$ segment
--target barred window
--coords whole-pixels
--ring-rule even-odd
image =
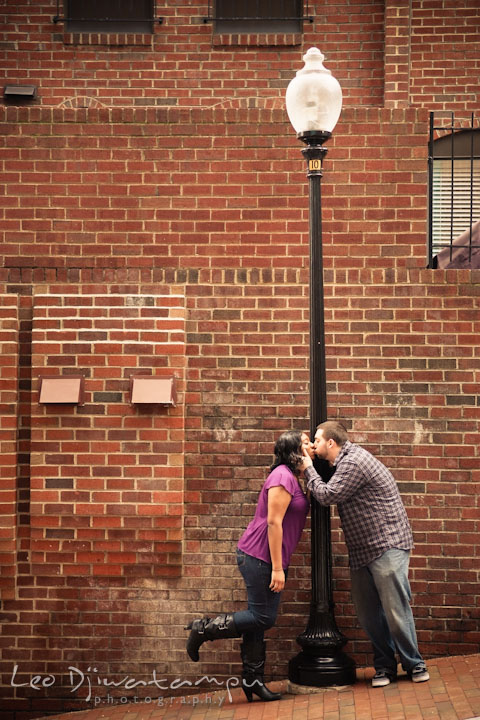
[[[429,268],[480,268],[480,128],[475,127],[475,118],[471,118],[470,127],[466,128],[452,118],[450,123],[441,122],[436,125],[433,112],[430,119],[429,164]]]
[[[211,0],[209,7],[209,16],[206,20],[214,21],[214,29],[216,33],[291,33],[301,32],[303,20],[312,20],[308,15],[308,1],[306,5],[306,15],[304,16],[304,0]]]
[[[153,0],[64,0],[64,8],[66,28],[67,32],[130,33],[153,33]]]

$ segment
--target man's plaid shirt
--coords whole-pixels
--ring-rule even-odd
[[[324,483],[313,466],[304,470],[308,488],[319,503],[325,506],[337,504],[345,539],[349,552],[350,568],[355,569],[367,565],[387,550],[393,548],[409,550],[413,547],[413,538],[408,518],[394,478],[390,471],[366,449],[347,441],[334,462],[335,472],[328,483]]]

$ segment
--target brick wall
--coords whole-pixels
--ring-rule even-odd
[[[40,105],[80,107],[109,106],[214,105],[229,98],[280,97],[299,64],[303,48],[319,43],[342,83],[347,102],[369,106],[381,104],[383,89],[383,43],[384,3],[377,0],[337,0],[335,4],[310,3],[310,12],[315,18],[315,23],[304,22],[304,35],[214,35],[211,23],[204,24],[203,17],[208,16],[208,3],[179,0],[157,3],[157,15],[164,18],[163,24],[154,24],[154,35],[75,36],[64,33],[64,25],[51,22],[57,11],[56,0],[23,2],[7,0],[4,32],[7,78],[10,83],[35,83],[38,87]],[[30,30],[35,22],[36,32]]]
[[[48,268],[60,277],[81,278],[83,268],[109,269],[112,277],[126,277],[129,269],[148,270],[152,265],[165,268],[307,268],[307,219],[305,207],[306,188],[300,150],[282,110],[266,108],[197,109],[132,109],[72,110],[41,108],[6,108],[3,129],[10,156],[6,178],[9,197],[15,197],[15,207],[4,210],[9,222],[4,235],[5,268]],[[338,264],[355,271],[369,265],[369,255],[377,267],[425,263],[425,205],[427,113],[414,110],[346,109],[329,146],[334,165],[327,160],[325,189],[325,244],[332,245],[334,235]],[[298,170],[292,183],[292,162]]]
[[[1,480],[0,491],[0,564],[1,568],[0,587],[0,600],[15,598],[16,575],[17,527],[17,419],[18,397],[18,304],[16,296],[1,294],[0,299],[0,476]]]
[[[478,107],[478,85],[475,80],[479,72],[480,42],[478,32],[480,16],[480,8],[476,0],[445,0],[433,3],[422,0],[412,0],[411,65],[411,103],[421,104],[432,109],[441,108],[452,111],[460,109]]]
[[[479,510],[478,500],[479,478],[475,449],[480,413],[475,378],[479,374],[475,337],[479,330],[478,299],[480,277],[475,273],[458,271],[454,274],[411,269],[394,271],[363,272],[363,284],[352,293],[343,287],[350,300],[333,300],[333,323],[327,323],[327,349],[329,353],[328,394],[331,417],[347,418],[357,441],[366,445],[392,469],[400,488],[414,532],[415,546],[411,562],[412,587],[419,642],[425,653],[459,654],[477,651],[479,639],[476,548],[474,536],[478,532]],[[348,572],[340,570],[344,562],[341,536],[334,536],[334,563],[343,581],[337,581],[339,590],[347,582]],[[347,602],[340,612],[349,615],[349,593],[338,592],[337,602]],[[368,650],[368,645],[360,641],[355,648]]]
[[[154,670],[163,677],[196,680],[205,674],[223,679],[240,672],[237,642],[208,646],[198,667],[186,661],[184,624],[196,614],[242,608],[245,588],[234,566],[235,541],[250,519],[279,432],[291,427],[305,428],[308,411],[308,195],[301,149],[286,119],[282,94],[308,45],[319,44],[344,91],[345,106],[326,158],[323,188],[326,342],[329,415],[346,421],[354,437],[392,467],[407,506],[417,544],[412,560],[414,607],[421,646],[426,656],[478,651],[478,420],[478,271],[426,271],[428,109],[456,107],[470,111],[479,105],[471,84],[476,62],[469,28],[479,11],[470,0],[456,18],[444,2],[339,2],[311,9],[317,21],[300,37],[212,37],[211,28],[198,21],[207,8],[178,2],[161,8],[166,21],[151,38],[113,38],[101,46],[64,33],[51,23],[56,3],[8,4],[3,51],[8,82],[38,82],[40,98],[30,107],[2,107],[0,130],[3,177],[0,286],[7,337],[2,337],[7,403],[1,434],[9,449],[17,436],[18,552],[15,579],[13,561],[13,462],[5,466],[6,568],[1,611],[1,720],[82,708],[86,684],[73,693],[68,667],[115,681],[127,675],[148,682]],[[284,677],[309,611],[309,530],[295,553],[277,627],[270,632],[267,676]],[[361,665],[371,662],[370,648],[358,626],[350,599],[346,550],[335,514],[333,520],[334,586],[337,622],[350,639],[347,649]],[[168,411],[132,409],[128,397],[129,375],[138,368],[178,374],[181,403]],[[39,374],[85,374],[86,404],[79,407],[51,407],[38,404]],[[440,34],[446,45],[455,28],[456,48],[429,54],[424,39]],[[454,95],[442,92],[439,74],[463,78]],[[28,685],[33,674],[55,678],[39,692]],[[176,324],[165,350],[164,317]],[[18,307],[18,363],[12,334]],[[18,418],[10,415],[17,390]]]
[[[47,582],[66,582],[69,576],[145,578],[179,576],[181,565],[183,513],[183,403],[185,358],[184,297],[179,295],[72,295],[67,293],[53,294],[57,288],[47,295],[34,294],[32,367],[34,379],[31,478],[32,571]],[[175,377],[180,391],[180,404],[175,408],[155,404],[140,406],[130,404],[130,378],[136,375],[152,375],[156,377]],[[85,377],[85,395],[80,405],[39,404],[38,390],[41,377],[79,376]]]
[[[384,91],[384,101],[385,107],[407,107],[410,103],[410,43],[412,11],[411,3],[402,2],[402,0],[387,0],[385,4],[385,28],[384,75],[385,80]]]
[[[154,669],[168,678],[198,679],[197,668],[186,661],[184,624],[196,614],[243,607],[244,589],[234,566],[234,544],[251,516],[276,436],[286,427],[305,427],[308,410],[308,202],[303,158],[282,111],[267,107],[206,110],[96,110],[6,109],[3,139],[10,153],[8,197],[15,198],[14,210],[5,207],[3,289],[20,298],[23,310],[22,393],[27,394],[27,375],[32,375],[31,518],[22,515],[22,562],[18,568],[18,599],[4,602],[1,667],[6,719],[15,709],[40,714],[81,706],[85,685],[72,698],[68,665],[114,678],[127,674],[148,681]],[[414,606],[423,653],[474,652],[478,646],[478,473],[476,467],[479,407],[476,393],[479,277],[475,271],[425,271],[427,111],[411,109],[346,108],[328,150],[323,187],[328,415],[345,420],[356,439],[378,454],[394,470],[411,517],[417,546],[411,563]],[[288,659],[298,651],[294,638],[304,628],[309,606],[309,535],[307,531],[295,556],[277,628],[270,632],[268,676],[284,677]],[[127,375],[138,366],[152,368],[152,358],[168,359],[185,380],[182,407],[159,414],[137,412],[127,401]],[[345,546],[335,516],[333,522],[334,581],[338,624],[350,639],[348,650],[360,664],[370,663],[369,646],[357,625],[350,599]],[[151,353],[163,336],[148,344],[128,323],[142,320],[138,332],[164,332],[155,324],[164,296],[185,296],[185,356]],[[57,410],[38,404],[38,375],[81,371],[86,374],[86,406]],[[168,518],[178,523],[179,494],[172,498],[173,516],[163,513],[165,491],[182,493],[184,518],[181,575],[167,578],[168,564],[151,555]],[[240,671],[235,641],[206,649],[200,671],[223,679]],[[17,664],[17,682],[27,683],[32,674],[52,673],[57,682],[40,694],[28,686],[9,688],[13,665]],[[181,432],[182,413],[186,416],[183,464],[176,465]],[[33,355],[28,356],[28,307],[33,318]],[[180,526],[173,524],[172,548],[178,546]],[[22,428],[29,412],[23,402]],[[34,168],[23,167],[27,153]],[[30,207],[26,221],[16,217]]]
[[[58,9],[54,0],[23,3],[7,0],[3,30],[5,79],[9,83],[32,83],[38,86],[38,104],[63,107],[144,106],[212,106],[231,98],[245,99],[282,97],[306,47],[318,45],[327,57],[327,66],[334,71],[342,86],[345,104],[356,106],[404,106],[411,104],[451,110],[478,104],[478,22],[480,11],[476,0],[395,0],[379,1],[338,0],[334,3],[310,3],[309,10],[314,19],[313,23],[305,22],[302,35],[215,35],[211,24],[202,22],[208,11],[207,2],[193,5],[186,0],[157,4],[157,15],[164,18],[163,24],[155,24],[153,35],[74,35],[65,32],[63,23],[53,24]],[[34,19],[37,32],[30,32]]]

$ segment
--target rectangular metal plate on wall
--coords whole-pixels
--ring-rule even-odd
[[[151,404],[176,405],[176,388],[175,377],[137,376],[131,376],[131,404]]]
[[[40,378],[40,391],[39,404],[72,404],[83,405],[84,401],[84,376],[71,376],[65,377],[53,376],[45,376]]]

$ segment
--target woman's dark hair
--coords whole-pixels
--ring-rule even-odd
[[[302,441],[302,432],[293,430],[283,433],[277,440],[274,448],[275,460],[269,471],[271,472],[277,467],[281,465],[286,465],[296,476],[299,471],[299,465],[303,462]]]

